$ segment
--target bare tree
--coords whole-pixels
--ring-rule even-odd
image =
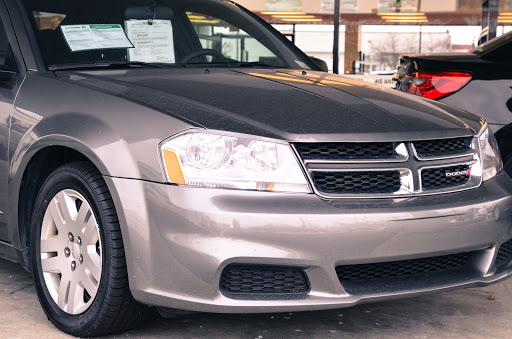
[[[378,33],[379,37],[371,41],[369,53],[369,60],[365,60],[374,65],[378,65],[379,70],[391,70],[396,68],[399,57],[403,54],[415,54],[420,52],[420,33],[415,32],[409,33]],[[421,44],[421,53],[442,53],[451,51],[451,38],[449,34],[445,33],[434,33],[429,32],[422,33]]]

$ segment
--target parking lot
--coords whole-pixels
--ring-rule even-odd
[[[248,315],[193,314],[170,319],[156,317],[135,330],[125,334],[116,336],[116,338],[286,338],[333,338],[344,337],[379,338],[510,338],[512,334],[512,280],[491,287],[463,290],[435,295],[359,306],[353,308],[327,311],[299,313]],[[0,260],[0,338],[63,338],[68,337],[60,332],[49,322],[40,306],[29,274],[18,265]]]

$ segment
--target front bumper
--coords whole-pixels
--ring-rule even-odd
[[[346,307],[361,303],[459,288],[485,285],[500,281],[512,274],[512,265],[508,264],[496,269],[493,263],[500,245],[512,238],[512,182],[506,174],[501,174],[476,189],[462,192],[413,198],[361,200],[323,200],[313,194],[287,194],[189,188],[133,180],[105,177],[114,198],[122,229],[128,267],[130,288],[136,300],[149,305],[194,311],[251,313],[313,310]],[[226,297],[218,289],[223,268],[232,263],[287,266],[304,268],[312,290],[304,298],[284,300],[239,300]],[[475,250],[477,254],[472,270],[463,273],[397,279],[396,284],[371,284],[357,293],[348,293],[339,281],[335,270],[335,266],[396,261],[447,255]]]

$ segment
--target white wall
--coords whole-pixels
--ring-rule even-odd
[[[455,12],[457,9],[457,4],[458,6],[457,0],[423,0],[421,3],[421,7],[420,12],[424,12],[428,13],[433,12]]]
[[[333,67],[333,57],[334,27],[331,25],[296,25],[296,36],[295,44],[308,55],[321,59],[327,62],[330,70],[332,71]],[[340,26],[340,65],[344,65],[345,26]],[[292,25],[274,25],[274,27],[283,33],[292,33],[293,28]]]

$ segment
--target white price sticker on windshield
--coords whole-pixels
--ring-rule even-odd
[[[148,20],[130,20],[125,22],[127,36],[133,44],[135,48],[129,50],[129,60],[134,61],[152,63],[176,63],[174,46],[173,27],[170,20],[154,20],[151,22]]]
[[[99,24],[94,25],[67,25],[61,26],[64,37],[72,52],[92,50],[108,49],[133,48],[134,46],[127,37],[121,25]]]

